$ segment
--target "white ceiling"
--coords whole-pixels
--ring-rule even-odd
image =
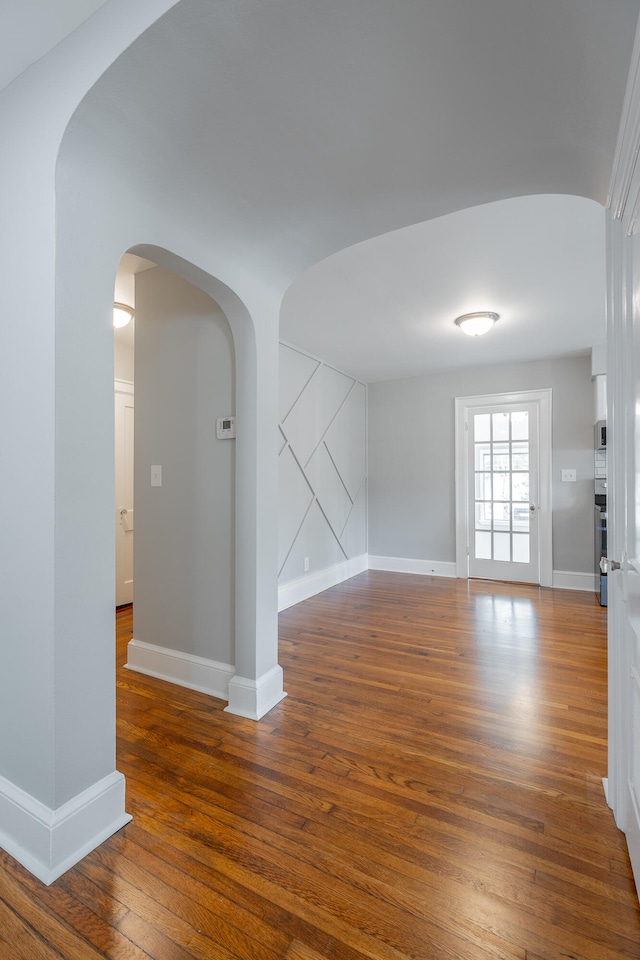
[[[603,336],[603,281],[596,223],[607,194],[640,0],[349,0],[236,0],[232,3],[183,0],[124,53],[85,99],[72,125],[71,142],[88,142],[112,175],[134,178],[162,202],[183,228],[214,251],[219,249],[281,297],[293,285],[283,304],[282,336],[365,379],[401,376],[438,366],[501,359],[582,352]],[[450,324],[459,311],[484,307],[477,299],[483,291],[487,306],[504,316],[486,340],[464,343]],[[527,207],[495,202],[539,196]],[[587,199],[573,205],[563,195]]]
[[[605,279],[604,208],[594,201],[572,196],[546,195],[504,200],[460,211],[363,242],[318,263],[296,280],[285,295],[281,317],[281,337],[292,342],[303,342],[309,352],[339,366],[366,382],[410,376],[460,366],[524,361],[586,353],[605,338]],[[453,324],[456,316],[481,310],[498,311],[501,320],[481,339],[467,337]]]
[[[37,61],[101,7],[108,0],[5,0],[0,5],[0,90],[5,87],[29,66]]]

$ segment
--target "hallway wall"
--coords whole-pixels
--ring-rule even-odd
[[[134,630],[135,640],[226,664],[234,664],[235,466],[235,440],[217,440],[215,418],[235,414],[235,357],[229,323],[218,305],[202,291],[168,271],[157,267],[140,273],[136,278],[135,411],[135,499]],[[152,487],[150,480],[151,465],[162,465],[162,487]]]

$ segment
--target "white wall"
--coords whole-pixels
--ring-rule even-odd
[[[591,366],[587,357],[442,372],[436,375],[369,384],[369,553],[373,556],[406,558],[440,562],[455,562],[454,419],[454,397],[552,387],[552,441],[553,571],[593,573],[593,523],[594,471]],[[574,483],[561,482],[561,468],[576,468],[578,480]]]
[[[2,215],[0,222],[1,313],[16,320],[7,327],[7,349],[14,359],[0,380],[4,409],[18,412],[3,422],[3,446],[10,469],[0,472],[3,499],[13,507],[1,520],[0,538],[5,546],[1,560],[2,658],[0,673],[0,726],[13,734],[0,739],[0,845],[48,883],[126,822],[124,780],[115,770],[114,549],[114,424],[112,303],[116,268],[124,251],[144,243],[138,250],[207,290],[223,308],[233,330],[237,375],[236,410],[244,425],[237,443],[236,583],[245,585],[236,612],[236,673],[229,688],[231,712],[258,718],[283,697],[282,672],[277,664],[277,584],[276,537],[277,461],[272,432],[277,419],[277,336],[281,290],[269,290],[222,228],[198,238],[166,204],[166,192],[133,175],[119,145],[80,119],[91,109],[87,92],[113,60],[154,20],[173,4],[168,0],[109,0],[94,17],[0,93]]]
[[[200,290],[166,270],[155,268],[139,274],[136,281],[135,409],[135,506],[134,637],[140,641],[233,665],[234,661],[235,471],[235,440],[216,439],[216,418],[235,413],[235,357],[229,323],[217,304]],[[150,465],[163,465],[163,487],[150,486]]]
[[[135,322],[135,320],[126,327],[114,330],[114,375],[115,379],[131,382],[134,382],[134,350],[133,331],[132,327]]]
[[[55,180],[59,146],[72,113],[97,78],[140,33],[172,4],[167,0],[142,0],[133,8],[123,0],[110,0],[98,13],[0,92],[0,187],[2,211],[0,218],[0,305],[3,316],[14,318],[6,327],[6,349],[13,358],[0,379],[3,409],[16,412],[3,420],[2,445],[8,467],[0,473],[1,498],[13,507],[1,520],[0,602],[2,629],[0,676],[0,727],[12,733],[0,739],[0,843],[46,882],[124,822],[124,783],[115,773],[115,699],[112,608],[114,559],[113,500],[113,333],[108,321],[115,269],[108,251],[103,251],[103,276],[85,278],[94,291],[87,299],[70,293],[74,274],[82,274],[91,229],[68,248],[55,233],[59,224]],[[104,409],[94,420],[95,400],[104,379]],[[64,280],[55,274],[63,258],[70,264]],[[64,808],[64,819],[55,819],[51,812]],[[88,330],[91,348],[85,356]],[[102,359],[96,366],[94,347]]]
[[[366,386],[351,377],[289,345],[280,343],[280,402],[278,439],[279,461],[279,550],[278,566],[281,585],[306,577],[311,580],[319,572],[366,554]],[[308,572],[303,568],[308,558]]]

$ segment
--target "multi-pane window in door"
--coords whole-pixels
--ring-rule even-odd
[[[474,414],[475,558],[480,559],[526,563],[530,563],[530,473],[529,416],[527,411],[509,411],[508,412]]]

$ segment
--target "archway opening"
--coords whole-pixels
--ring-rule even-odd
[[[134,669],[197,688],[226,700],[229,682],[235,671],[235,443],[230,430],[217,430],[217,421],[235,421],[235,352],[230,326],[220,306],[199,288],[165,268],[129,255],[119,269],[119,286],[124,287],[123,270],[134,268],[135,346],[116,335],[116,536],[126,568],[117,572],[116,600],[134,601],[135,639],[130,643],[128,665]],[[131,478],[120,478],[133,461],[133,504],[120,503],[117,492],[128,489]],[[121,587],[129,571],[131,542],[135,535],[132,592]],[[133,431],[126,411],[131,411],[134,380],[136,399]],[[134,456],[129,448],[133,438]]]

